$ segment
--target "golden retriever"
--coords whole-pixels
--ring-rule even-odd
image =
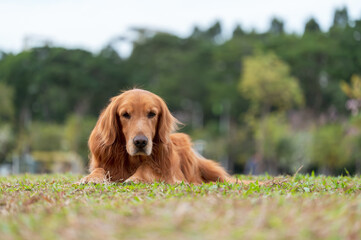
[[[192,149],[192,144],[188,135],[181,133],[172,133],[176,130],[178,121],[172,116],[165,103],[160,97],[148,91],[137,89],[133,89],[125,92],[111,99],[109,104],[101,114],[96,125],[91,134],[88,142],[90,150],[90,174],[82,179],[79,183],[100,183],[108,181],[123,182],[137,182],[151,183],[157,181],[172,184],[184,182],[198,184],[205,182],[227,181],[235,182],[219,164],[213,161],[203,158]]]

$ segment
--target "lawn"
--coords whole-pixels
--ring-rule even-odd
[[[233,184],[204,184],[199,186],[183,184],[177,185],[170,185],[159,183],[149,185],[143,184],[127,185],[121,184],[78,185],[74,184],[82,176],[64,175],[21,175],[23,176],[0,177],[0,239],[161,239],[361,239],[361,177],[331,177],[303,175],[273,178],[268,176],[263,176],[253,179],[270,181],[266,186],[260,186],[256,183],[248,186]],[[250,179],[250,176],[240,176],[244,179]]]

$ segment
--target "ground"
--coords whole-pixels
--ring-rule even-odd
[[[248,186],[237,184],[204,184],[199,186],[183,184],[177,185],[170,185],[159,183],[149,185],[141,184],[113,184],[81,185],[73,184],[82,176],[64,175],[21,175],[23,176],[0,177],[0,239],[161,239],[361,239],[361,177],[330,177],[307,175],[274,178],[269,176],[263,176],[253,179],[258,180],[270,180],[266,186],[259,186],[257,182]],[[243,179],[252,179],[250,176],[239,176]]]

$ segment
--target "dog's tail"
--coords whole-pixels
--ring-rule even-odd
[[[223,167],[221,167],[219,163],[218,163],[204,158],[200,158],[199,165],[200,170],[203,182],[218,182],[216,181],[223,182],[236,183],[240,184],[247,185],[251,183],[255,183],[255,181],[249,180],[241,180],[234,177],[232,177],[227,173]],[[265,184],[262,182],[258,182],[259,185]]]
[[[203,158],[199,158],[199,168],[203,182],[217,182],[215,181],[223,182],[228,182],[232,180],[232,179],[229,174],[225,171],[223,167],[222,167],[216,162]]]

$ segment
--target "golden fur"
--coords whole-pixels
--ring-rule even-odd
[[[234,181],[218,163],[201,157],[193,151],[191,141],[188,135],[181,133],[173,133],[176,129],[178,121],[172,116],[165,103],[159,96],[144,90],[134,89],[125,92],[111,99],[110,103],[101,114],[96,125],[91,134],[88,143],[91,154],[90,159],[90,174],[82,179],[80,183],[99,183],[107,180],[123,182],[144,182],[148,183],[159,181],[172,184],[182,182],[199,184],[203,182]],[[134,137],[139,135],[148,137],[149,142],[141,153],[133,145]]]

